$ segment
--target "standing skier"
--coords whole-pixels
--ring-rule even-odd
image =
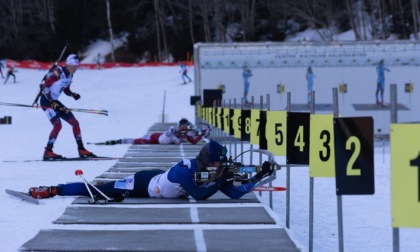
[[[379,64],[376,69],[377,73],[377,89],[375,94],[376,96],[376,104],[379,106],[384,106],[384,99],[385,79],[385,71],[390,72],[390,70],[384,66],[384,60],[380,60]],[[378,96],[378,95],[380,92],[380,100]]]
[[[248,93],[249,93],[249,89],[250,85],[249,80],[252,75],[251,69],[246,65],[244,65],[243,68],[243,72],[242,74],[244,86],[244,102],[246,106],[252,105],[251,104],[247,99]]]
[[[12,65],[10,65],[8,70],[7,72],[6,79],[4,83],[5,85],[8,80],[10,76],[13,76],[14,79],[14,83],[16,83],[16,76],[14,74],[14,66]]]
[[[71,111],[68,110],[58,99],[62,91],[68,96],[72,96],[76,100],[80,99],[80,95],[71,91],[70,86],[73,76],[79,65],[79,60],[75,54],[70,54],[66,60],[65,66],[61,67],[57,66],[54,70],[47,74],[44,85],[42,89],[41,101],[40,103],[45,113],[53,126],[53,128],[51,132],[44,152],[43,159],[46,160],[60,159],[64,157],[53,152],[53,146],[62,127],[60,117],[72,126],[75,139],[77,143],[79,156],[83,158],[90,157],[96,157],[94,154],[86,150],[83,145],[79,123]]]
[[[97,69],[101,69],[101,53],[98,53],[94,60],[94,61],[96,64]]]
[[[4,78],[3,71],[4,70],[2,70],[4,66],[3,64],[4,63],[0,61],[0,73],[2,77],[3,78]]]
[[[187,74],[188,71],[185,65],[183,65],[185,64],[181,62],[180,65],[181,68],[180,73],[182,73],[182,76],[183,84],[187,84],[186,83],[185,77],[186,78],[189,80],[190,83],[192,81],[188,75]]]
[[[313,78],[315,77],[312,70],[311,66],[310,65],[307,69],[306,77],[307,81],[307,90],[308,94],[307,95],[307,99],[308,105],[310,105],[312,101],[312,97],[313,83]]]

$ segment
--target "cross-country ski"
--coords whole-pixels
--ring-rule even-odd
[[[34,198],[28,193],[26,193],[9,189],[5,189],[5,192],[10,195],[21,199],[21,200],[34,204],[38,205],[40,204],[39,200]]]
[[[66,157],[51,159],[34,159],[14,160],[10,160],[2,161],[7,163],[26,162],[58,162],[77,161],[98,161],[117,160],[123,158],[121,157],[102,157],[98,156],[100,157],[89,157],[85,158],[81,157],[74,157],[66,158]]]

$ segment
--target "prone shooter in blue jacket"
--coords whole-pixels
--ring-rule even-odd
[[[122,199],[126,197],[151,198],[177,198],[190,196],[196,200],[204,200],[210,197],[220,190],[230,198],[237,199],[241,197],[245,194],[251,192],[255,185],[264,176],[273,172],[269,162],[264,162],[261,172],[259,172],[246,183],[236,186],[228,182],[231,175],[224,169],[220,177],[210,182],[202,183],[198,183],[193,179],[196,172],[204,171],[206,167],[220,167],[222,162],[227,161],[227,149],[215,141],[211,141],[204,145],[195,159],[184,159],[166,171],[158,169],[140,171],[131,176],[124,179],[106,183],[96,187],[109,197],[116,199]],[[30,188],[29,192],[32,197],[37,199],[53,197],[56,195],[69,196],[88,196],[90,195],[84,183],[80,182],[48,186],[34,187]],[[92,194],[99,194],[92,188],[91,188]]]

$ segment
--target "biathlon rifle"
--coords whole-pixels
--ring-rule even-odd
[[[69,44],[66,40],[65,45],[57,61],[55,61],[53,65],[49,70],[44,76],[39,86],[40,88],[40,89],[32,104],[32,106],[39,106],[38,101],[42,93],[42,90],[44,86],[45,82],[45,80],[48,74],[54,70],[57,66],[65,52]]]

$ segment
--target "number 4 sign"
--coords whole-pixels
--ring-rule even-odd
[[[309,164],[310,129],[310,113],[292,113],[288,112],[287,115],[287,153],[286,160],[287,164]]]
[[[336,191],[337,195],[347,195],[374,194],[374,161],[373,157],[374,153],[373,138],[373,121],[372,117],[355,117],[351,118],[334,118],[334,143],[335,153]]]

